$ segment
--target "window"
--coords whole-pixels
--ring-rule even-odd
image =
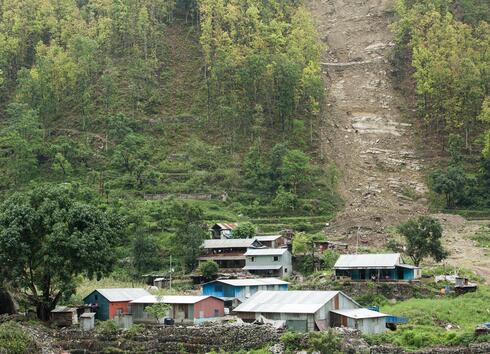
[[[255,258],[256,257],[252,256],[250,258],[249,256],[249,260],[252,262],[255,262]]]
[[[273,261],[275,261],[275,262],[279,261],[279,257],[277,256],[273,256]]]
[[[95,293],[94,297],[97,302],[98,299],[98,295],[96,294]]]
[[[116,311],[116,315],[120,316],[123,315],[123,309],[122,308],[118,308]]]
[[[288,271],[288,269],[286,268],[284,268],[284,273],[287,273]]]
[[[219,317],[220,314],[219,309],[214,309],[214,317]]]

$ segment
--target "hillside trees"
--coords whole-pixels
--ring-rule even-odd
[[[405,237],[406,243],[406,253],[413,261],[416,266],[419,266],[422,260],[427,257],[433,257],[438,262],[446,258],[448,254],[442,245],[442,226],[437,220],[427,216],[422,216],[416,219],[411,219],[399,226],[399,232]]]
[[[319,67],[321,47],[318,43],[312,21],[304,8],[288,1],[283,4],[273,1],[265,3],[255,0],[245,2],[236,0],[224,0],[214,1],[204,0],[200,2],[201,22],[201,43],[205,53],[207,67],[206,78],[208,89],[208,113],[219,128],[230,127],[235,135],[243,136],[250,135],[259,141],[261,127],[275,128],[284,133],[291,130],[293,120],[299,116],[311,123],[318,114],[320,103],[323,97],[323,87]]]
[[[119,216],[108,211],[103,211],[82,198],[83,194],[78,192],[74,186],[68,184],[40,186],[27,192],[14,194],[0,206],[0,260],[1,264],[0,277],[25,294],[28,301],[36,307],[38,317],[43,320],[48,320],[50,312],[64,295],[68,297],[75,292],[74,278],[79,275],[99,278],[111,271],[116,259],[113,249],[124,239],[124,223]]]

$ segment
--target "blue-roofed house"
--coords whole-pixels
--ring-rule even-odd
[[[289,282],[274,278],[257,278],[255,279],[219,279],[204,284],[202,288],[202,294],[205,295],[214,296],[228,300],[238,299],[238,300],[242,301],[248,298],[257,292],[262,290],[277,291],[288,291]]]
[[[357,254],[341,255],[338,259],[334,266],[335,273],[338,278],[345,277],[355,281],[375,280],[384,281],[408,281],[417,279],[421,277],[421,268],[404,263],[402,257],[398,252],[393,254]]]

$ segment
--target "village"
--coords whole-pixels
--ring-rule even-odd
[[[199,263],[214,262],[219,269],[210,279],[198,274],[190,275],[193,285],[191,290],[167,292],[178,282],[178,277],[170,273],[145,275],[147,287],[121,288],[95,288],[83,300],[83,304],[70,304],[58,307],[51,312],[51,322],[60,327],[78,328],[86,334],[108,320],[121,330],[129,330],[133,326],[191,327],[225,323],[267,325],[282,333],[286,331],[304,333],[334,329],[353,330],[362,335],[374,335],[397,330],[398,326],[410,324],[410,318],[386,313],[377,304],[361,304],[341,289],[343,285],[358,284],[361,293],[364,286],[378,285],[409,288],[420,286],[421,282],[443,282],[445,286],[440,286],[440,296],[473,292],[477,289],[477,284],[469,282],[468,278],[455,275],[424,276],[424,268],[406,263],[401,253],[352,253],[349,245],[325,240],[316,240],[313,245],[315,254],[320,255],[325,252],[334,250],[339,255],[332,268],[330,278],[324,284],[337,284],[336,289],[308,290],[298,280],[292,248],[294,234],[291,230],[275,235],[258,235],[245,239],[233,238],[233,231],[238,223],[218,223],[209,228],[209,238],[203,242]]]

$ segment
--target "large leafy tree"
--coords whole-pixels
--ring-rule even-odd
[[[82,275],[92,278],[101,276],[110,272],[115,262],[114,247],[121,241],[124,234],[124,222],[116,215],[108,211],[104,211],[92,204],[86,193],[81,193],[73,186],[69,184],[60,185],[43,185],[26,192],[13,194],[0,207],[0,276],[11,284],[26,296],[27,300],[36,307],[38,317],[43,320],[48,319],[50,311],[54,308],[62,296],[69,296],[75,292],[75,277]]]
[[[425,258],[431,256],[438,262],[446,258],[448,254],[447,252],[443,247],[441,242],[443,229],[440,223],[434,218],[426,216],[422,216],[416,219],[411,219],[399,226],[399,232],[405,237],[406,243],[406,253],[413,261],[416,266],[419,266],[420,262]]]

